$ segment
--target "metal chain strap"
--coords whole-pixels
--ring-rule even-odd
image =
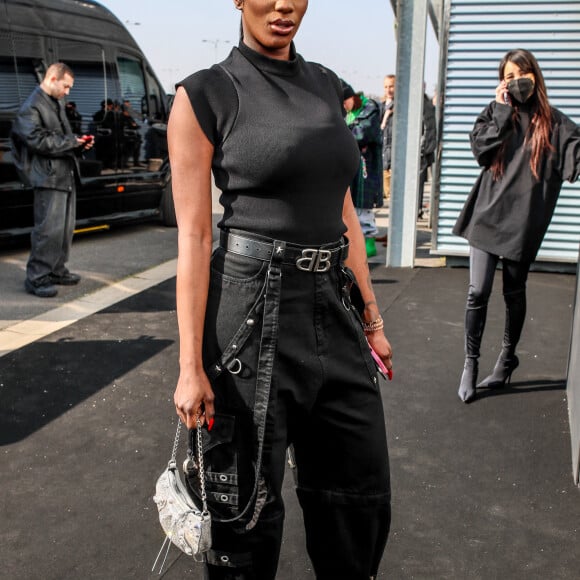
[[[197,418],[197,425],[196,434],[197,444],[198,466],[199,471],[200,475],[199,479],[200,481],[200,487],[201,497],[203,505],[203,511],[207,513],[207,499],[205,485],[205,476],[204,461],[202,444],[201,427],[201,422],[199,418]]]
[[[177,427],[175,438],[172,452],[171,459],[174,462],[176,462],[176,458],[179,441],[181,425],[181,422],[178,418]]]
[[[203,506],[203,512],[208,513],[207,504],[207,498],[205,484],[205,474],[202,443],[201,426],[201,422],[198,416],[197,420],[196,437],[196,447],[199,473],[200,489],[200,493]],[[178,418],[176,433],[172,453],[172,461],[176,463],[176,458],[180,435],[181,426],[181,422]]]

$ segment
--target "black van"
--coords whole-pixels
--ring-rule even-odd
[[[96,135],[95,147],[80,160],[81,182],[77,197],[77,229],[159,217],[166,225],[176,226],[166,140],[169,99],[138,45],[122,23],[106,8],[91,0],[0,0],[0,240],[30,232],[33,225],[33,192],[21,185],[11,158],[9,137],[12,122],[21,104],[42,79],[49,64],[60,60],[71,67],[75,76],[74,86],[67,98],[67,110],[74,132]]]

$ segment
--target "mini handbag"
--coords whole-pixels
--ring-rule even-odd
[[[152,568],[154,570],[167,543],[167,549],[158,574],[161,574],[170,548],[172,543],[189,556],[193,556],[195,560],[203,561],[203,556],[211,547],[211,516],[208,510],[205,487],[205,477],[201,433],[201,423],[198,418],[196,431],[197,437],[197,461],[199,470],[200,492],[202,507],[198,507],[182,481],[177,468],[176,458],[181,426],[179,419],[171,458],[166,468],[158,478],[153,499],[157,506],[159,513],[159,519],[166,536]]]

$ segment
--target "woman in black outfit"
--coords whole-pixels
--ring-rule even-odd
[[[242,15],[243,39],[224,62],[190,76],[178,85],[168,129],[169,150],[179,234],[177,309],[180,338],[180,373],[174,399],[179,418],[192,430],[199,416],[203,423],[205,477],[212,516],[212,549],[207,556],[208,579],[275,579],[285,514],[281,493],[287,447],[292,446],[297,467],[297,492],[304,516],[307,548],[318,579],[367,580],[375,576],[387,539],[390,522],[390,482],[384,417],[377,375],[369,343],[390,370],[392,353],[370,282],[363,238],[348,187],[359,165],[358,147],[343,119],[342,90],[338,76],[321,65],[306,62],[295,52],[293,40],[308,5],[307,0],[234,0]],[[224,205],[219,246],[212,255],[211,186],[212,170]],[[351,304],[352,272],[360,288],[362,321]],[[193,494],[200,488],[195,465],[186,475]]]
[[[526,283],[530,266],[536,256],[553,214],[563,181],[575,182],[580,172],[580,128],[559,110],[550,106],[542,72],[534,56],[525,49],[508,51],[499,65],[499,84],[496,89],[496,97],[478,117],[470,136],[472,152],[483,169],[470,194],[453,230],[455,234],[466,238],[470,244],[470,278],[465,319],[465,344],[466,358],[458,393],[461,400],[467,403],[475,399],[480,347],[485,324],[488,302],[498,261],[502,258],[503,292],[506,309],[506,320],[502,348],[492,373],[481,382],[477,387],[503,387],[519,364],[515,351],[523,328],[526,312]]]

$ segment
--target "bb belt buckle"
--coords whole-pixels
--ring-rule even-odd
[[[302,256],[296,259],[296,267],[300,270],[310,272],[325,272],[329,270],[331,265],[330,260],[332,254],[330,250],[317,249],[313,248],[308,248],[303,250],[302,251]]]

